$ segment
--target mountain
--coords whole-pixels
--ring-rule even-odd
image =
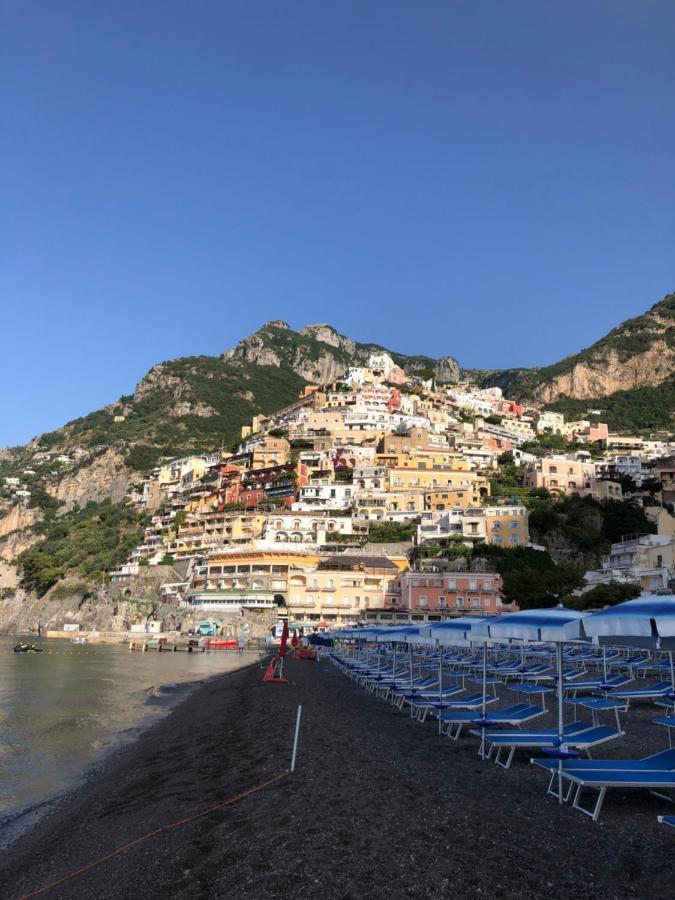
[[[625,321],[591,346],[552,365],[538,368],[474,372],[473,376],[482,384],[499,386],[516,399],[525,399],[549,405],[565,399],[577,400],[602,399],[601,407],[612,406],[608,399],[611,395],[652,388],[662,385],[672,394],[672,381],[675,370],[675,294],[671,293],[642,315]],[[631,397],[622,396],[619,406],[624,407],[630,403]],[[652,396],[648,393],[636,395],[636,401]],[[625,427],[650,427],[631,425],[627,422]]]
[[[625,321],[592,346],[553,365],[531,369],[465,370],[450,355],[437,360],[427,356],[400,354],[373,343],[357,343],[325,323],[309,325],[297,331],[281,320],[271,321],[219,356],[195,356],[170,360],[154,366],[138,384],[133,394],[34,440],[30,447],[66,451],[75,447],[86,447],[95,454],[107,453],[110,464],[120,475],[112,480],[118,493],[129,471],[150,469],[160,457],[207,450],[236,441],[241,427],[259,413],[269,414],[294,401],[308,383],[328,384],[344,373],[349,366],[365,364],[372,353],[387,352],[408,374],[447,383],[470,379],[484,386],[500,385],[508,396],[559,409],[576,418],[589,416],[589,408],[599,409],[612,429],[662,429],[671,427],[671,413],[675,407],[675,294],[670,294],[639,317]],[[103,476],[101,490],[92,496],[71,472],[66,496],[98,500],[110,495]],[[1,469],[12,469],[11,458]]]
[[[93,448],[96,452],[113,447],[122,454],[124,464],[131,469],[150,469],[162,455],[177,456],[184,452],[208,450],[223,443],[229,445],[239,437],[241,427],[259,413],[271,413],[294,401],[308,383],[326,384],[335,380],[351,366],[364,365],[372,353],[388,351],[378,345],[355,342],[326,324],[310,325],[295,332],[284,321],[271,321],[218,357],[196,356],[166,361],[153,367],[137,386],[133,394],[36,439],[35,445],[51,450],[65,450],[74,446]],[[459,364],[450,357],[434,360],[425,356],[409,356],[391,351],[392,359],[409,374],[447,382],[458,381],[460,374]]]

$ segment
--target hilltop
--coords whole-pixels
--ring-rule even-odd
[[[577,401],[602,399],[602,406],[614,406],[607,399],[616,394],[668,384],[669,397],[672,392],[672,380],[675,369],[675,294],[670,293],[642,315],[626,320],[589,347],[552,365],[532,369],[516,368],[512,369],[468,372],[479,382],[486,385],[498,385],[516,399],[534,401],[548,405],[568,399]],[[644,425],[625,422],[627,427],[651,427],[649,422]]]
[[[229,445],[239,437],[241,426],[260,413],[269,414],[294,401],[307,384],[327,384],[341,376],[351,366],[363,365],[372,353],[387,352],[407,374],[443,382],[457,381],[461,375],[458,363],[450,357],[434,360],[425,356],[411,356],[386,350],[378,345],[354,342],[327,324],[314,324],[296,331],[283,321],[271,321],[219,356],[193,356],[166,361],[154,366],[138,384],[133,394],[121,397],[117,402],[68,423],[58,430],[40,435],[31,445],[48,450],[67,450],[76,446],[92,448],[97,452],[114,446],[130,469],[148,470],[163,456],[176,456],[193,451],[205,451],[222,444]]]
[[[611,429],[667,428],[675,396],[675,294],[670,294],[642,315],[623,322],[595,344],[550,366],[529,369],[481,370],[463,369],[452,355],[436,359],[423,355],[406,355],[372,343],[358,343],[325,323],[309,325],[297,331],[281,320],[271,321],[218,356],[194,356],[165,361],[153,367],[128,396],[35,439],[31,444],[50,450],[75,447],[115,448],[128,468],[146,471],[162,456],[201,451],[237,440],[241,426],[258,413],[268,414],[294,401],[307,384],[327,384],[341,376],[351,366],[364,365],[371,353],[386,352],[408,374],[446,384],[469,379],[483,386],[499,386],[512,398],[585,416],[590,399],[607,412]]]

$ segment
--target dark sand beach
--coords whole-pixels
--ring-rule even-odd
[[[15,843],[0,861],[0,897],[17,898],[100,858],[137,837],[234,796],[283,772],[289,765],[297,704],[304,706],[297,772],[238,802],[182,826],[166,830],[41,896],[53,898],[208,897],[364,897],[635,898],[671,896],[675,864],[675,835],[655,822],[658,813],[670,812],[669,804],[644,792],[608,795],[599,824],[545,796],[546,777],[521,758],[509,772],[478,759],[475,738],[452,742],[437,735],[434,724],[414,722],[345,679],[327,659],[317,663],[288,660],[289,685],[262,684],[258,666],[208,681],[177,709],[100,767],[44,820]],[[635,756],[667,747],[666,732],[649,723],[655,708],[632,711],[625,721],[634,737],[605,746],[598,755]]]

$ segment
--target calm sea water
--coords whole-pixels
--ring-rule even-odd
[[[224,652],[200,653],[132,653],[123,645],[75,645],[63,640],[32,640],[45,651],[37,654],[16,654],[12,650],[17,638],[0,636],[0,843],[18,818],[25,819],[26,810],[37,810],[45,801],[72,786],[103,753],[125,739],[131,739],[140,728],[160,715],[189,689],[187,684],[249,663],[257,658],[256,654]]]

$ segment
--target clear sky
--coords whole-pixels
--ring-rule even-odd
[[[624,318],[641,312],[674,288],[675,4],[670,0],[423,0],[341,0],[337,2],[258,0],[0,0],[0,331],[0,445],[22,441],[126,394],[153,363],[176,356],[220,353],[270,318],[285,318],[293,327],[324,320],[356,339],[373,340],[400,351],[455,355],[464,366],[488,367],[545,364],[588,345]]]

